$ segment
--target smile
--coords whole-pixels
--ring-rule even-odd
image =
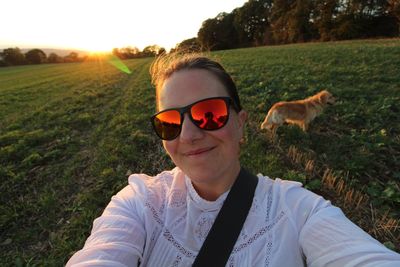
[[[214,149],[216,147],[210,147],[206,148],[203,148],[195,150],[190,151],[186,153],[184,153],[185,156],[189,156],[190,157],[202,155]]]

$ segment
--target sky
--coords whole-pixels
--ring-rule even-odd
[[[248,0],[98,0],[6,0],[1,2],[0,31],[0,49],[12,47],[27,48],[61,48],[86,50],[95,52],[102,51],[110,51],[115,47],[119,48],[129,46],[135,46],[142,50],[146,46],[156,44],[168,50],[185,39],[196,37],[203,21],[216,16],[221,12],[231,12],[234,8],[241,7]]]

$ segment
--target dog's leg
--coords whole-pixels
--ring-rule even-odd
[[[273,141],[276,141],[277,139],[277,135],[276,133],[279,126],[280,125],[274,125],[276,124],[272,125],[271,130],[271,136]]]
[[[305,122],[301,124],[301,127],[304,132],[306,132],[308,128],[308,124]]]

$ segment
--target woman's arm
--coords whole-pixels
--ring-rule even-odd
[[[373,267],[377,266],[394,267],[400,266],[400,255],[390,250],[361,229],[347,218],[339,208],[332,206],[327,206],[310,215],[300,232],[299,241],[307,262],[307,266],[315,267],[319,266],[334,267],[352,266]]]
[[[281,200],[285,205],[290,219],[297,230],[300,248],[309,267],[342,267],[346,266],[369,267],[383,266],[390,267],[396,267],[400,266],[400,254],[394,252],[390,250],[348,219],[343,213],[340,208],[334,206],[328,201],[316,194],[301,187],[299,183],[284,181],[280,181],[281,187]]]
[[[146,236],[145,231],[144,224],[141,218],[143,209],[135,200],[136,194],[131,185],[126,187],[113,197],[101,216],[94,221],[92,231],[83,248],[71,257],[66,266],[137,266],[142,254]]]

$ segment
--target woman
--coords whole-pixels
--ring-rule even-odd
[[[83,249],[74,254],[66,266],[139,266],[188,266],[192,265],[213,223],[240,171],[239,152],[247,114],[241,107],[235,84],[220,64],[207,58],[194,55],[188,55],[181,57],[166,56],[158,59],[152,66],[152,76],[156,89],[156,102],[158,113],[152,117],[153,126],[164,147],[176,166],[173,170],[165,171],[154,177],[136,173],[129,177],[129,185],[114,196],[102,215],[94,221],[92,232]],[[302,188],[299,183],[272,179],[259,175],[254,197],[249,213],[227,263],[233,266],[400,266],[400,255],[389,250],[347,219],[341,211],[319,196]]]

